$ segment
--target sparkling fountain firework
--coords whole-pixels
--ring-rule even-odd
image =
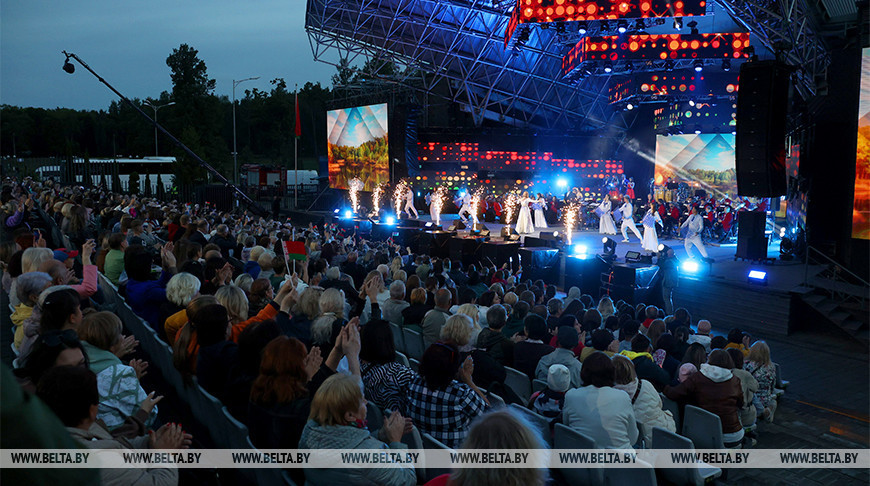
[[[447,197],[447,189],[443,186],[437,186],[434,190],[430,199],[430,203],[433,207],[436,214],[440,216],[445,201]],[[440,220],[435,222],[435,224],[440,224]]]
[[[519,203],[519,196],[515,191],[511,191],[504,196],[503,204],[505,213],[505,217],[504,224],[511,224],[516,208]]]
[[[408,185],[406,180],[400,180],[393,192],[393,202],[395,209],[396,217],[399,218],[401,212],[402,206],[406,196],[406,192],[410,189]]]
[[[473,192],[471,201],[473,221],[477,219],[479,212],[480,204],[483,198],[484,188],[480,187]]]
[[[580,205],[576,203],[572,203],[562,208],[565,228],[565,232],[567,236],[567,244],[571,246],[573,232],[578,220]]]
[[[359,192],[364,188],[364,184],[360,178],[354,178],[349,181],[348,185],[349,189],[349,195],[354,213],[358,213],[360,207],[359,200]]]
[[[372,215],[376,216],[379,215],[381,200],[384,196],[388,188],[388,183],[382,183],[375,187],[372,193],[372,202],[373,208]]]

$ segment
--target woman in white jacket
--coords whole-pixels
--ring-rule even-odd
[[[671,412],[662,410],[662,403],[660,395],[648,380],[638,380],[633,362],[623,355],[616,355],[611,358],[616,371],[614,388],[625,392],[630,396],[636,420],[641,424],[641,432],[647,444],[651,444],[653,427],[660,427],[676,433],[675,422]]]

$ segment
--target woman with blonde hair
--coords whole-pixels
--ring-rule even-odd
[[[320,314],[311,324],[311,343],[322,348],[325,354],[329,354],[336,341],[337,336],[345,322],[345,299],[344,292],[335,288],[325,289],[321,295],[319,301],[319,306]]]
[[[360,389],[358,378],[339,373],[328,377],[315,393],[311,403],[311,414],[302,432],[299,449],[382,449],[400,450],[408,447],[400,442],[404,433],[411,430],[410,423],[397,411],[384,418],[384,422],[378,433],[379,438],[375,438],[366,427],[367,403]],[[412,466],[385,468],[341,468],[305,469],[306,482],[315,485],[350,484],[386,484],[398,486],[416,484],[416,475]]]
[[[749,355],[743,368],[750,373],[755,378],[758,383],[758,389],[753,398],[753,404],[756,408],[757,413],[768,422],[772,422],[777,405],[775,390],[776,376],[775,365],[771,362],[769,346],[763,341],[757,341],[749,348]]]
[[[457,315],[460,314],[468,316],[472,320],[472,324],[470,340],[471,343],[477,343],[477,338],[482,329],[479,322],[480,316],[480,311],[477,305],[468,303],[470,304],[464,304],[459,307],[457,311]]]
[[[648,381],[637,377],[633,362],[623,355],[615,355],[611,359],[615,369],[615,383],[614,388],[626,392],[631,399],[636,421],[641,424],[641,433],[647,442],[651,444],[653,427],[660,427],[676,433],[675,421],[670,411],[663,410],[661,398],[654,386]]]
[[[535,429],[523,418],[507,409],[500,409],[479,416],[471,426],[468,435],[460,447],[465,450],[491,450],[542,449],[546,448],[545,442]],[[548,481],[548,469],[544,467],[538,468],[526,467],[524,468],[461,468],[448,475],[443,475],[435,478],[427,484],[434,486],[468,486],[487,485],[510,486],[543,486]]]
[[[610,316],[615,314],[615,311],[612,299],[607,296],[605,296],[600,299],[597,309],[601,315],[602,322],[606,320]]]
[[[195,297],[199,295],[201,284],[200,280],[190,273],[182,272],[173,276],[167,284],[166,291],[167,301],[161,305],[159,320],[160,325],[158,329],[158,333],[162,338],[166,338],[166,321],[172,316],[180,312],[185,310],[187,306]]]

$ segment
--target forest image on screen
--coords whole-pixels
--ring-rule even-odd
[[[373,105],[327,111],[328,167],[330,188],[347,189],[349,181],[357,176],[364,184],[363,190],[370,191],[380,184],[389,181],[388,126],[388,104]]]
[[[854,191],[852,233],[852,238],[870,239],[870,48],[864,48],[862,58],[862,70],[859,102],[856,165],[856,174]]]

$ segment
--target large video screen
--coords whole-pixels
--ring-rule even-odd
[[[349,181],[356,177],[362,180],[366,191],[371,191],[382,182],[389,182],[388,126],[388,104],[380,104],[327,111],[328,165],[329,184],[332,188],[347,189]]]
[[[669,177],[678,182],[687,182],[691,188],[703,189],[717,197],[729,196],[734,197],[737,193],[735,161],[735,136],[731,134],[690,134],[688,135],[657,135],[656,142],[655,173],[656,185],[662,185]]]
[[[858,117],[858,127],[856,159],[856,174],[854,190],[852,238],[870,239],[870,48],[864,48],[862,58],[862,70]]]

